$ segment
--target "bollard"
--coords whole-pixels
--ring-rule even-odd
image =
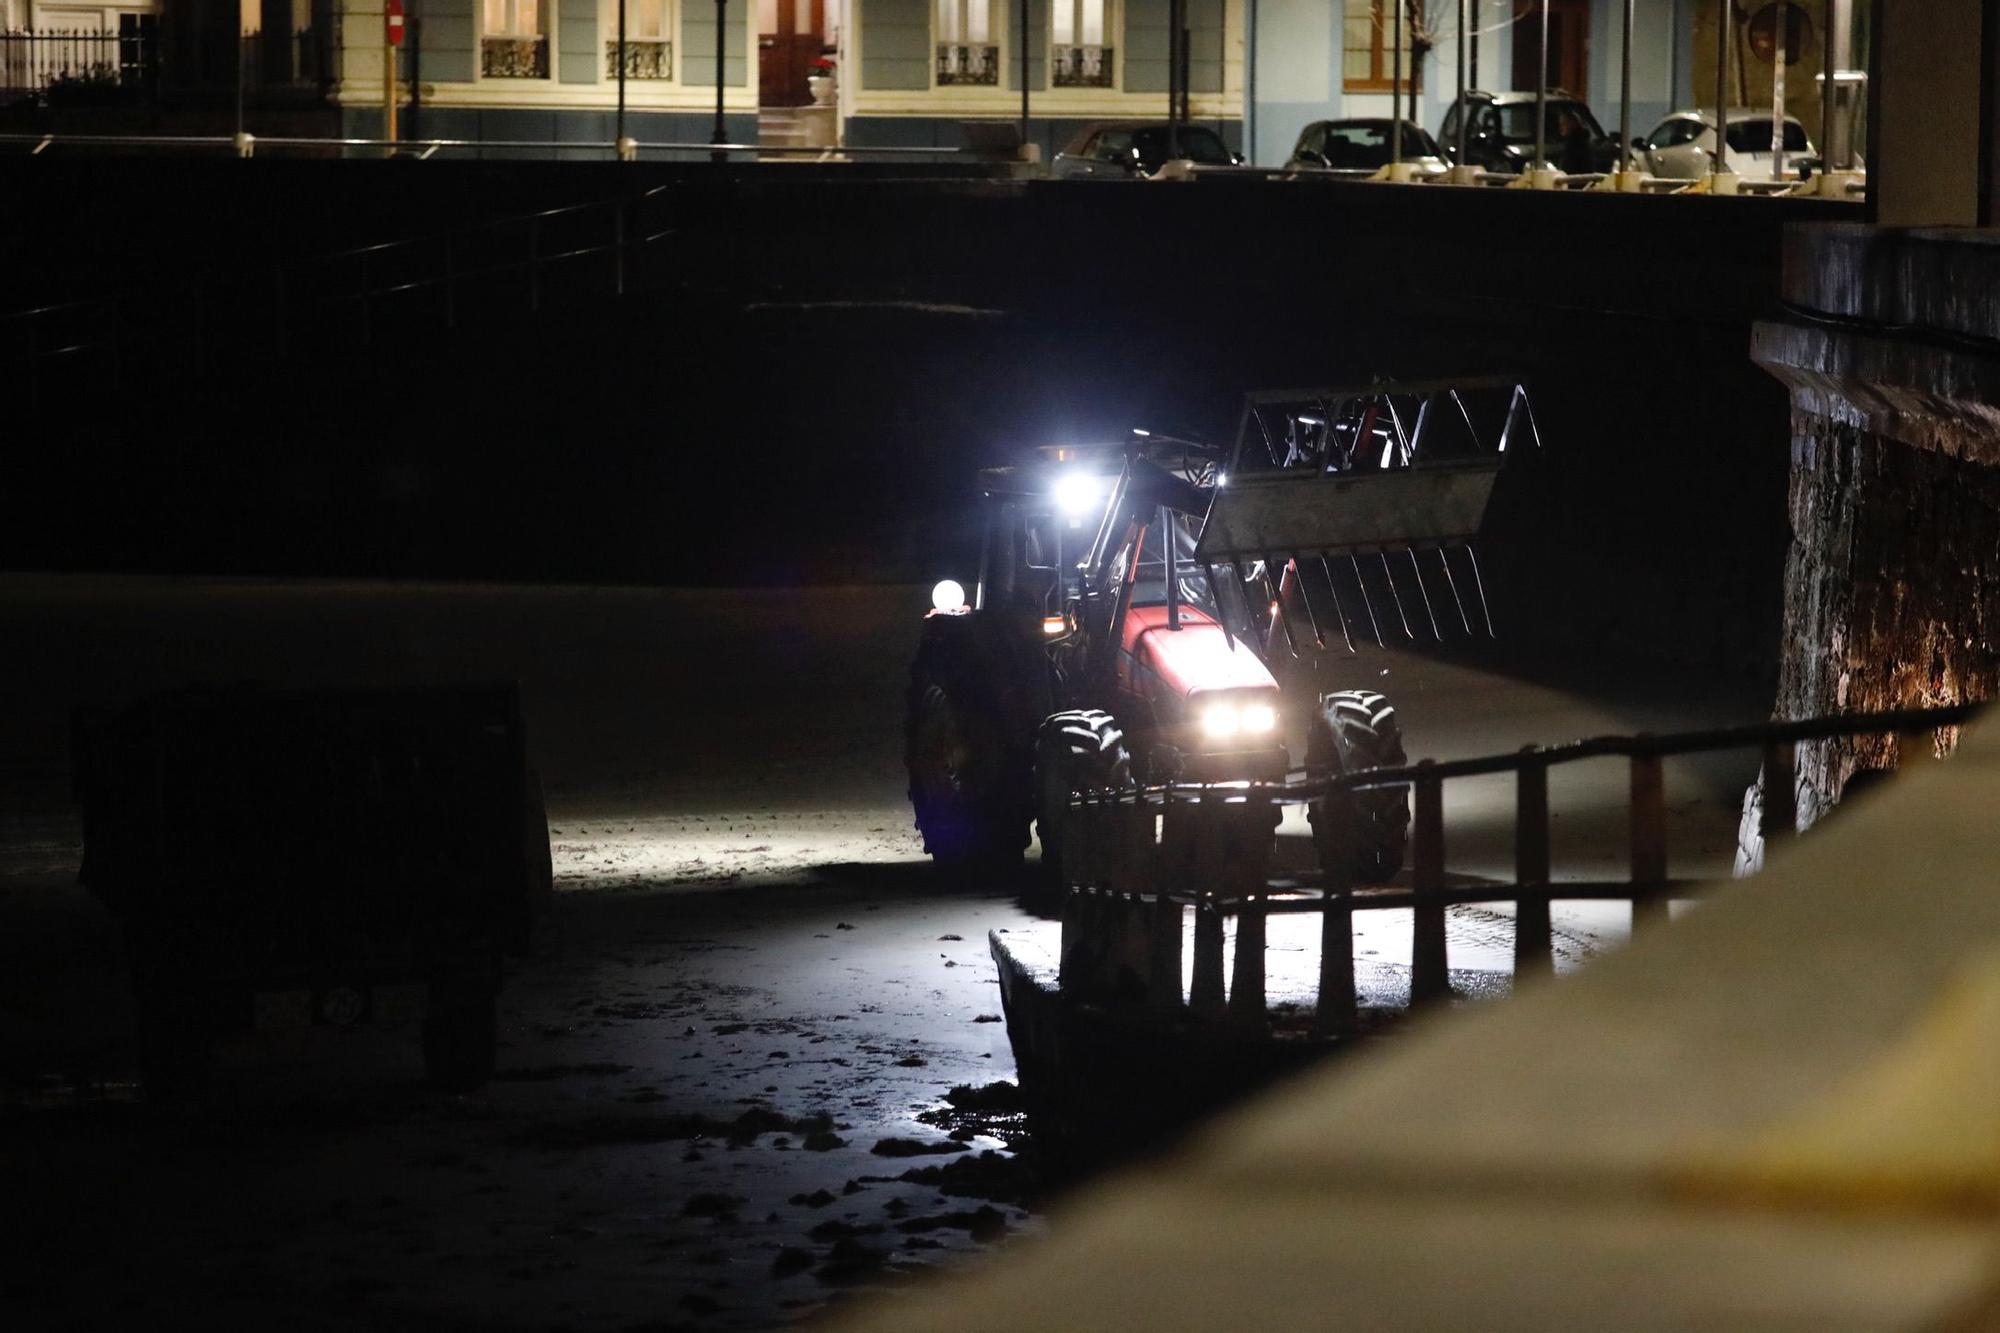
[[[1450,997],[1445,926],[1445,908],[1441,898],[1444,876],[1444,838],[1440,779],[1435,775],[1433,761],[1421,761],[1413,784],[1414,800],[1412,863],[1414,898],[1412,948],[1411,999],[1412,1007]]]
[[[1517,807],[1515,841],[1515,876],[1518,887],[1514,959],[1515,984],[1553,974],[1553,943],[1549,881],[1551,875],[1548,797],[1548,766],[1536,746],[1524,747],[1526,758],[1517,773]]]
[[[1638,754],[1630,758],[1630,875],[1633,887],[1632,916],[1634,935],[1667,921],[1668,909],[1663,887],[1667,868],[1663,769],[1661,757],[1656,754]]]

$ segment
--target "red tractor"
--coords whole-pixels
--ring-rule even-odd
[[[1282,782],[1295,770],[1284,741],[1282,690],[1264,658],[1306,637],[1324,649],[1331,624],[1352,647],[1349,622],[1380,629],[1374,603],[1391,601],[1414,638],[1404,594],[1435,613],[1431,589],[1478,578],[1469,547],[1500,462],[1496,452],[1446,448],[1433,400],[1457,402],[1457,439],[1477,437],[1458,387],[1432,386],[1394,393],[1373,387],[1284,398],[1254,395],[1232,451],[1139,433],[1130,445],[1043,451],[1033,463],[981,472],[986,522],[979,574],[970,599],[955,580],[938,583],[911,675],[906,743],[910,795],[927,851],[941,863],[999,865],[1017,862],[1036,821],[1046,866],[1059,869],[1061,814],[1073,792],[1169,783]],[[1305,774],[1316,776],[1406,762],[1394,707],[1378,692],[1347,688],[1320,695],[1305,720]],[[1322,856],[1343,845],[1349,883],[1381,883],[1401,870],[1410,815],[1406,790],[1386,788],[1324,796],[1309,810],[1317,830],[1345,823],[1350,837],[1321,839]],[[1462,545],[1455,572],[1446,543]]]

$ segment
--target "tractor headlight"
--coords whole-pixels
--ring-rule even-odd
[[[1240,736],[1268,736],[1277,727],[1277,711],[1272,705],[1257,703],[1239,704],[1220,702],[1206,706],[1200,711],[1199,720],[1204,735],[1211,739],[1221,740]]]
[[[933,607],[940,613],[948,613],[960,610],[966,603],[966,595],[963,586],[955,580],[945,579],[935,584],[932,594]]]

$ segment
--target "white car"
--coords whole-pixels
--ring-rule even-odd
[[[1691,110],[1669,114],[1645,139],[1634,142],[1652,175],[1670,179],[1699,179],[1713,170],[1714,130],[1712,113]],[[1769,109],[1731,108],[1726,123],[1727,167],[1745,178],[1769,178],[1772,170],[1772,117]],[[1800,121],[1787,115],[1784,132],[1785,175],[1796,176],[1801,167],[1817,164],[1818,154]]]

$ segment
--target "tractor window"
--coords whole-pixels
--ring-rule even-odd
[[[1214,609],[1205,572],[1195,563],[1196,520],[1187,515],[1171,514],[1171,527],[1176,539],[1177,564],[1182,602],[1213,614]],[[1148,528],[1138,567],[1133,599],[1134,606],[1156,606],[1166,604],[1165,562],[1161,555],[1160,526],[1157,520]],[[1114,562],[1114,575],[1122,577],[1124,556],[1122,551]]]
[[[1043,614],[1058,614],[1069,597],[1080,594],[1080,568],[1096,531],[1048,510],[1010,504],[1008,520],[1016,525],[1022,569],[1016,581],[1025,594],[1024,602],[1032,598]]]

